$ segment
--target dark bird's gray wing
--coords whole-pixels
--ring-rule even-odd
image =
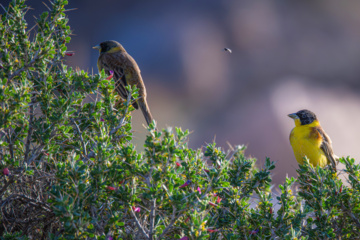
[[[123,99],[127,99],[128,95],[128,92],[125,87],[128,86],[125,73],[126,69],[124,69],[124,65],[122,57],[121,58],[122,54],[118,53],[120,54],[103,54],[99,59],[99,64],[105,71],[107,75],[110,75],[110,71],[113,71],[115,83],[115,89],[118,93]],[[132,97],[132,104],[136,110],[137,109],[139,108],[138,104],[134,100]]]

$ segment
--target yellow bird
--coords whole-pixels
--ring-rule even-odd
[[[140,73],[140,70],[136,62],[126,51],[121,44],[116,41],[111,40],[103,42],[98,45],[93,47],[94,49],[98,49],[100,54],[97,63],[97,65],[100,72],[103,68],[106,74],[110,76],[112,71],[115,82],[115,88],[117,92],[123,99],[127,99],[128,95],[128,92],[125,87],[129,85],[134,86],[135,85],[138,89],[139,99],[138,99],[132,103],[133,107],[136,109],[140,108],[143,114],[148,125],[153,121],[153,118],[146,100],[146,89]]]
[[[324,131],[321,126],[319,121],[314,113],[308,110],[300,110],[300,111],[287,115],[291,118],[294,119],[295,125],[291,132],[289,137],[291,145],[293,149],[294,153],[296,159],[299,164],[303,164],[304,158],[306,156],[311,164],[316,167],[317,166],[323,167],[331,163],[332,168],[336,171],[336,162],[338,158],[333,152],[331,141],[329,137]]]

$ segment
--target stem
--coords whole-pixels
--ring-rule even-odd
[[[14,175],[12,175],[9,180],[10,181],[6,181],[5,179],[5,183],[3,187],[1,188],[0,192],[0,196],[1,198],[4,192],[5,192],[9,185],[13,183],[15,180]]]
[[[12,129],[8,128],[7,138],[9,145],[9,150],[11,158],[14,159],[13,146],[13,144],[11,140],[11,130]]]
[[[24,162],[27,162],[29,154],[31,142],[31,138],[33,130],[33,124],[34,110],[35,98],[35,94],[33,94],[30,105],[29,115],[29,126],[28,133],[25,146],[25,151]]]
[[[129,105],[131,101],[131,92],[129,92],[127,99],[127,106],[125,110],[124,115],[121,119],[118,125],[109,132],[109,136],[113,134],[119,129],[123,126],[125,119],[126,116],[128,111]]]
[[[39,56],[40,50],[38,50],[35,54],[33,59],[27,64],[23,67],[17,70],[11,75],[9,76],[8,81],[8,82],[13,78],[18,75],[22,72],[26,70],[26,69],[30,67],[35,63]]]
[[[75,120],[71,119],[70,118],[71,122],[75,125],[77,131],[80,138],[81,143],[83,150],[84,155],[86,156],[88,155],[87,152],[85,144],[83,139],[82,134],[79,127],[76,123]]]
[[[144,229],[137,218],[132,208],[130,206],[130,211],[137,225],[141,232],[146,238],[147,239],[149,239],[149,237],[146,233]]]
[[[153,238],[154,225],[155,219],[155,213],[156,203],[156,199],[155,197],[152,201],[150,215],[150,224],[149,239],[151,239],[152,240]]]

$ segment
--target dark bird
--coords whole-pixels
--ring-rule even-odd
[[[97,65],[100,72],[103,68],[108,76],[109,75],[113,74],[115,82],[115,89],[120,96],[124,99],[127,99],[129,93],[125,87],[129,85],[131,86],[135,86],[138,88],[139,98],[135,100],[133,99],[132,105],[136,109],[140,108],[143,114],[148,125],[153,121],[153,119],[148,105],[146,99],[146,89],[140,73],[140,69],[134,59],[129,55],[121,44],[116,41],[104,41],[98,45],[93,47],[94,49],[98,49],[100,54],[97,63]]]
[[[333,152],[332,145],[331,141],[329,137],[324,131],[321,126],[319,121],[314,113],[308,110],[300,110],[300,111],[287,115],[291,118],[294,119],[295,125],[290,134],[290,142],[293,149],[294,153],[296,159],[299,164],[303,164],[304,157],[306,156],[311,164],[316,167],[317,166],[323,167],[331,163],[332,168],[336,171],[336,162],[338,158]]]

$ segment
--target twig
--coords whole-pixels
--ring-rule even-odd
[[[354,221],[358,228],[360,228],[360,222],[358,218],[358,217],[355,216],[352,211],[348,210],[350,209],[345,206],[343,205],[345,204],[341,203],[342,208],[344,212],[345,213]]]
[[[45,146],[46,145],[41,145],[37,147],[34,151],[34,153],[31,157],[27,162],[28,165],[38,157],[42,151]]]
[[[119,129],[123,126],[125,119],[126,116],[128,111],[129,106],[131,99],[131,92],[129,92],[127,99],[127,106],[125,110],[124,115],[120,120],[119,124],[109,132],[109,136],[113,134]]]
[[[90,159],[90,158],[94,158],[96,156],[94,150],[93,152],[93,148],[97,145],[97,142],[95,142],[90,149],[88,154],[83,157],[82,161],[86,161]]]
[[[43,202],[38,201],[23,194],[16,194],[11,196],[12,199],[24,199],[30,202],[28,203],[39,207],[46,211],[51,213],[53,212],[51,208],[46,204]]]
[[[35,94],[33,94],[32,98],[29,109],[30,107],[29,115],[30,113],[29,120],[29,126],[28,133],[26,141],[25,151],[24,162],[27,162],[28,157],[30,149],[31,140],[33,129],[33,122],[34,110],[35,98]]]
[[[79,135],[83,150],[84,155],[86,156],[88,155],[87,152],[85,144],[83,139],[82,134],[79,127],[76,123],[75,120],[71,119],[70,119],[75,126],[77,131]]]
[[[233,158],[236,153],[238,153],[238,151],[236,150],[232,150],[232,151],[231,155],[226,156],[226,159],[229,161]]]
[[[7,138],[9,146],[9,150],[11,158],[14,159],[13,146],[13,144],[11,140],[11,128],[8,128]]]
[[[6,190],[8,186],[14,182],[14,175],[12,175],[9,181],[8,180],[0,191],[0,198],[2,195]]]
[[[186,210],[185,209],[181,211],[183,213],[181,213],[176,217],[175,218],[176,210],[175,206],[173,206],[173,212],[170,223],[169,224],[164,230],[162,234],[159,237],[159,239],[162,239],[165,235],[170,229],[176,221],[179,218],[184,214]]]
[[[155,219],[155,214],[156,202],[156,198],[152,199],[152,201],[150,215],[150,222],[149,239],[152,240],[153,238],[154,225]]]
[[[119,129],[122,127],[126,116],[127,110],[126,108],[124,116],[122,117],[118,126],[114,128],[109,132],[109,136],[113,134]]]
[[[133,216],[134,219],[138,227],[141,231],[142,234],[148,239],[149,239],[149,237],[146,233],[144,229],[140,223],[139,222],[132,208],[130,206],[130,211]]]
[[[18,75],[23,71],[30,67],[35,63],[38,58],[39,54],[41,50],[39,49],[35,54],[33,59],[27,64],[23,67],[17,70],[11,75],[9,77],[7,81],[9,81],[13,78]]]

